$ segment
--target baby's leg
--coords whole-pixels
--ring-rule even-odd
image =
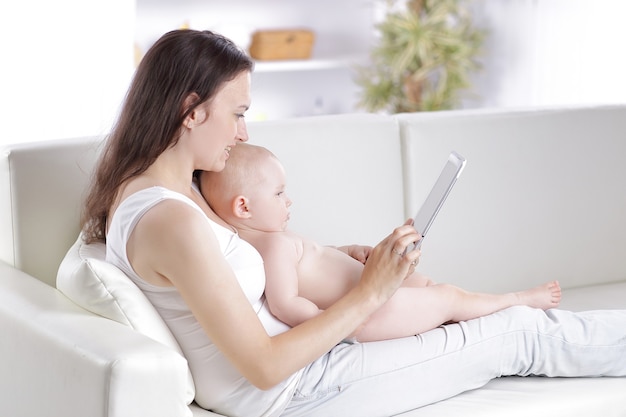
[[[413,274],[406,278],[401,287],[424,287],[436,284],[431,279],[427,276],[423,275],[415,271]]]
[[[524,291],[501,294],[472,293],[450,285],[444,285],[444,291],[454,301],[450,306],[450,320],[455,322],[473,319],[479,317],[510,307],[517,305],[523,305],[535,308],[544,309],[554,308],[559,305],[561,298],[561,289],[558,281],[553,281]]]
[[[558,307],[560,303],[562,295],[560,285],[558,281],[553,281],[527,290],[514,293],[517,297],[519,301],[514,305],[524,305],[545,310]]]
[[[446,284],[439,284],[419,288],[415,287],[402,287],[398,289],[394,296],[369,318],[367,323],[356,336],[360,342],[389,339],[408,336],[425,332],[448,322],[455,322],[468,320],[490,314],[515,305],[525,305],[537,308],[545,309],[557,307],[561,298],[561,291],[558,282],[554,281],[526,291],[496,295],[490,294],[468,292],[460,288]]]

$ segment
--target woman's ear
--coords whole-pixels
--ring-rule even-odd
[[[207,112],[203,105],[196,105],[183,122],[183,126],[190,129],[200,124],[205,120],[207,116]],[[199,96],[195,93],[190,93],[187,97],[184,102],[183,107],[185,111],[196,104],[199,100]]]
[[[233,199],[232,204],[232,211],[235,217],[242,219],[248,219],[252,217],[249,203],[249,199],[242,195],[239,195]]]

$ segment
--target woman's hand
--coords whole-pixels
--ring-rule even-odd
[[[408,247],[422,238],[412,225],[412,220],[407,220],[404,225],[397,228],[371,251],[367,260],[361,279],[361,284],[367,287],[382,299],[383,303],[391,297],[406,278],[414,272],[421,253],[420,249],[407,251]]]

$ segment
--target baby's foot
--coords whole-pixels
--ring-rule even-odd
[[[540,308],[545,310],[550,308],[554,308],[558,306],[561,300],[561,289],[558,281],[552,281],[531,289],[523,291],[517,293],[521,304],[536,308]]]

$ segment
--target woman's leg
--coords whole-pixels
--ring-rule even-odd
[[[545,309],[557,307],[561,297],[561,290],[557,282],[552,282],[529,290],[515,293],[497,294],[471,293],[454,286],[445,284],[438,284],[425,287],[401,287],[388,302],[369,318],[367,323],[355,338],[361,342],[383,340],[409,336],[425,332],[445,323],[468,320],[489,314],[516,305],[527,305],[532,307]]]
[[[524,307],[513,307],[494,314],[466,322],[443,326],[421,335],[394,340],[367,343],[341,344],[307,368],[298,385],[296,393],[285,411],[284,416],[337,416],[341,415],[376,416],[389,416],[439,401],[468,390],[480,387],[492,379],[503,375],[590,376],[626,376],[626,311],[608,310],[580,313],[557,310],[546,311]]]

